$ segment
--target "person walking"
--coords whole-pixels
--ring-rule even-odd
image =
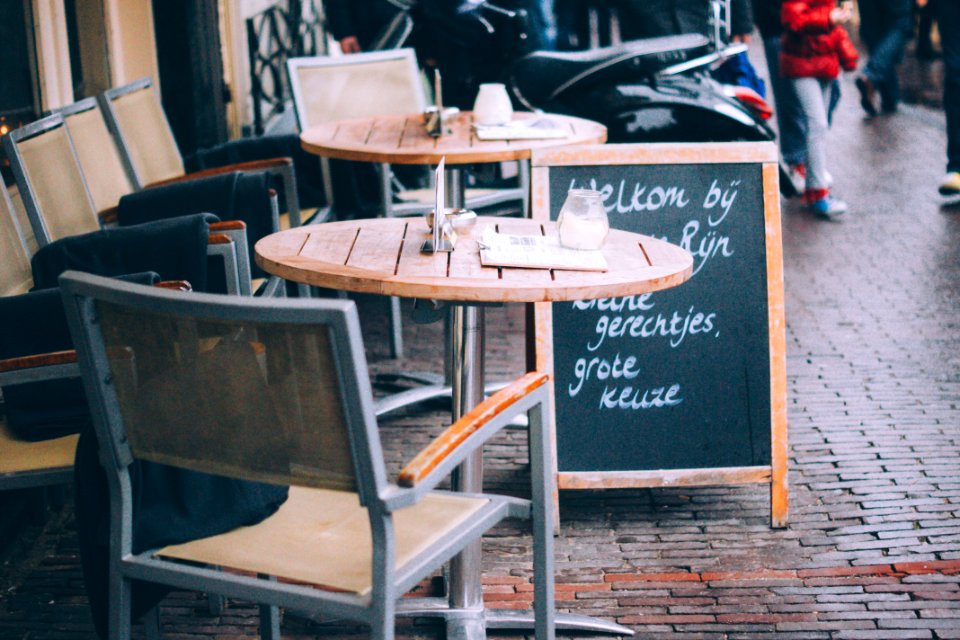
[[[781,14],[782,4],[781,0],[761,0],[753,2],[753,18],[762,38],[776,110],[775,113],[779,135],[780,151],[793,187],[797,193],[802,193],[805,187],[806,161],[806,126],[805,119],[790,81],[782,76],[779,63],[782,33]]]
[[[386,0],[324,0],[324,7],[330,31],[339,44],[344,55],[368,50],[381,32],[401,10]]]
[[[877,93],[880,99],[879,109],[886,113],[896,112],[900,99],[900,91],[896,68],[902,58],[906,44],[913,35],[912,0],[859,0],[860,35],[869,52],[869,59],[862,72],[855,81],[861,97],[861,106],[870,117],[878,115]]]
[[[947,173],[939,187],[940,194],[946,196],[960,195],[960,2],[953,0],[942,0],[936,3],[936,17],[940,34],[942,55],[944,64],[944,107],[947,123]]]
[[[710,2],[706,0],[611,0],[617,10],[622,41],[687,33],[696,33],[707,35],[710,31]],[[750,0],[731,0],[731,39],[736,42],[748,42],[753,28]],[[769,0],[756,0],[763,3]]]
[[[829,179],[826,164],[828,117],[833,82],[838,76],[841,68],[850,71],[856,69],[858,55],[846,32],[841,25],[854,17],[851,3],[845,3],[838,7],[833,0],[784,0],[781,12],[781,22],[784,31],[781,44],[780,71],[785,78],[789,78],[804,116],[807,130],[806,141],[806,183],[803,202],[814,212],[831,218],[847,212],[847,204],[830,194]]]

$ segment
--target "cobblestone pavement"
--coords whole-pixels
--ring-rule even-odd
[[[788,337],[791,517],[788,529],[769,529],[769,491],[758,486],[563,493],[561,500],[562,527],[557,545],[559,609],[611,619],[635,629],[639,638],[960,638],[960,245],[960,205],[943,206],[934,190],[943,168],[945,138],[941,114],[914,107],[869,122],[862,118],[850,79],[834,125],[831,166],[838,193],[852,205],[843,221],[816,220],[793,202],[784,203],[783,218]],[[4,549],[0,586],[0,640],[91,638],[69,506],[41,528],[27,527],[12,548]],[[484,590],[489,605],[511,608],[530,605],[529,536],[521,524],[501,527],[484,540]],[[255,608],[232,601],[221,616],[208,615],[202,597],[176,593],[163,606],[163,631],[171,639],[255,637]],[[384,304],[374,299],[360,300],[373,370],[440,369],[439,325],[405,325],[410,354],[402,363],[384,358]],[[509,308],[488,311],[488,367],[491,377],[506,377],[522,371],[522,310]],[[443,426],[443,410],[403,414],[384,423],[384,444],[395,467]],[[490,485],[522,493],[526,477],[523,430],[511,429],[486,452]],[[287,616],[284,625],[285,638],[356,636],[365,632],[347,626],[319,625]],[[425,623],[406,623],[400,629],[401,638],[442,637],[442,629]]]

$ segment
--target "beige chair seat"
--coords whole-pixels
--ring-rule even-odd
[[[36,442],[29,442],[16,438],[6,425],[5,421],[0,420],[0,475],[38,471],[45,471],[73,467],[75,452],[79,435],[71,435],[51,440]]]
[[[433,203],[435,198],[435,190],[427,188],[411,189],[400,192],[397,196],[402,202]],[[490,188],[471,188],[466,190],[466,197],[468,201],[480,198],[486,196],[494,196],[500,193],[501,190]]]
[[[303,208],[301,211],[301,218],[302,224],[308,224],[312,223],[315,216],[322,211],[318,208]],[[290,214],[287,212],[279,214],[279,226],[281,230],[286,230],[291,228]]]
[[[239,528],[227,533],[160,549],[157,555],[264,574],[318,585],[326,588],[365,595],[371,588],[372,541],[366,509],[360,506],[357,495],[349,492],[291,487],[288,499],[276,514],[255,526]],[[429,550],[490,503],[488,500],[434,492],[413,506],[397,511],[394,515],[397,536],[396,565],[398,569],[421,553]]]

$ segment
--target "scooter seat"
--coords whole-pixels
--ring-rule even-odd
[[[515,90],[532,105],[539,105],[552,100],[574,87],[598,81],[611,82],[646,79],[669,67],[710,53],[710,40],[701,34],[681,34],[662,37],[629,41],[618,45],[583,51],[569,52],[538,51],[525,56],[514,63],[511,69],[511,82]]]

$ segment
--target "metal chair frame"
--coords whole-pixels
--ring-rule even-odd
[[[179,151],[172,129],[160,103],[159,96],[154,89],[152,79],[145,77],[123,86],[110,89],[99,95],[97,99],[109,131],[113,136],[122,157],[127,174],[137,190],[150,186],[135,165],[133,150],[133,142],[126,133],[114,106],[115,100],[139,91],[150,91],[156,101],[162,117],[162,130],[158,133],[165,137],[165,142]],[[244,168],[245,171],[262,171],[280,177],[290,219],[290,225],[295,228],[303,223],[301,209],[296,188],[296,180],[293,165],[289,163],[271,166],[267,169]],[[312,221],[319,222],[326,218],[322,215],[315,215]],[[185,171],[181,174],[189,178]],[[183,161],[181,156],[180,161],[182,167]]]
[[[341,617],[369,624],[374,638],[392,639],[399,597],[504,517],[533,517],[536,636],[542,640],[554,638],[553,563],[553,477],[550,471],[550,433],[544,429],[550,404],[545,374],[528,374],[450,427],[432,446],[425,449],[400,473],[400,485],[388,481],[380,442],[355,303],[340,300],[278,301],[157,291],[72,271],[61,278],[61,289],[75,342],[109,484],[111,505],[110,604],[110,640],[129,637],[130,581],[140,580],[193,590],[204,590],[271,606],[284,606],[300,613]],[[122,372],[112,373],[104,333],[112,325],[110,315],[99,314],[101,302],[144,318],[152,316],[209,322],[242,323],[256,333],[277,326],[313,327],[329,337],[329,349],[318,353],[332,377],[328,388],[338,397],[353,470],[352,489],[345,488],[342,468],[331,478],[322,466],[308,474],[280,465],[255,471],[240,459],[216,450],[191,453],[192,460],[173,461],[167,455],[180,456],[170,447],[171,437],[135,453],[138,432],[128,433],[117,390]],[[132,499],[129,466],[137,455],[195,469],[216,468],[229,476],[356,493],[368,516],[372,539],[371,590],[367,593],[325,590],[305,584],[218,570],[161,556],[151,551],[132,553]],[[489,494],[455,494],[484,499],[481,507],[438,542],[397,567],[393,514],[433,494],[435,487],[468,456],[521,412],[530,412],[531,501]],[[231,429],[228,419],[222,424],[204,424],[208,434]],[[172,388],[153,397],[177,401],[179,393]],[[334,425],[313,425],[303,433]],[[135,359],[149,358],[148,353],[132,353]],[[276,625],[267,625],[266,632],[277,631]]]

